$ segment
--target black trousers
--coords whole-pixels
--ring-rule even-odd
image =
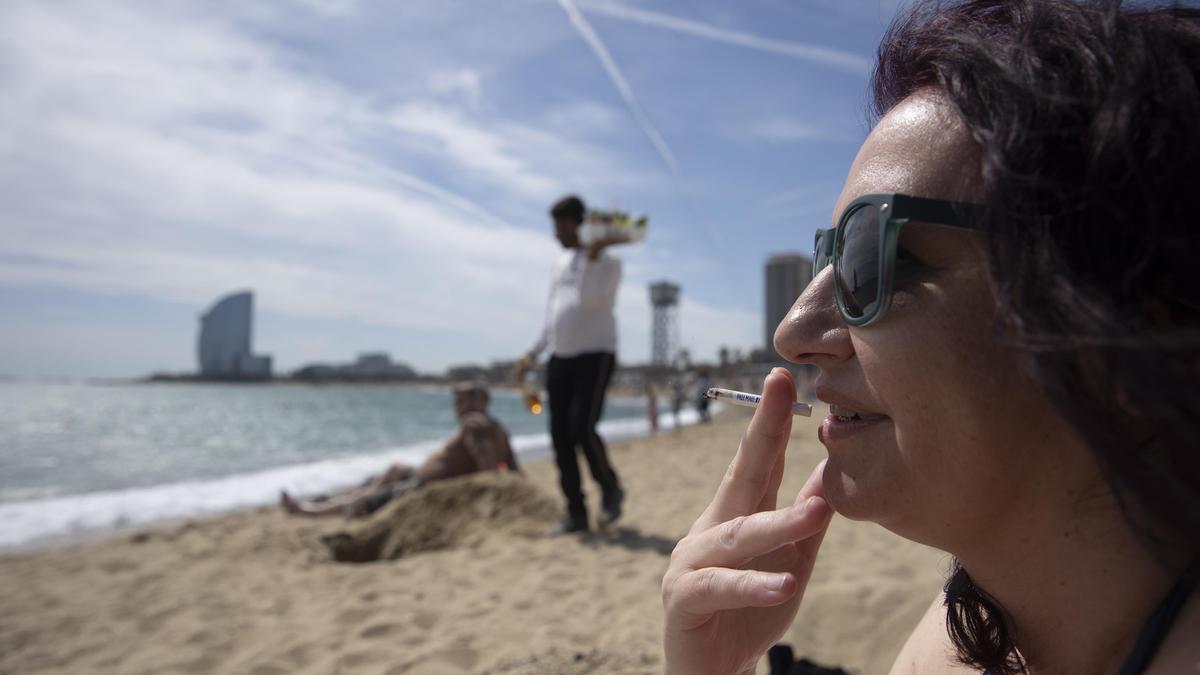
[[[576,448],[582,450],[592,476],[600,486],[604,501],[616,499],[620,491],[619,480],[608,458],[606,448],[595,427],[602,412],[607,387],[615,366],[615,355],[610,352],[595,352],[564,358],[555,356],[550,359],[547,370],[547,388],[549,401],[550,431],[562,489],[570,515],[577,518],[586,518],[587,511],[581,484]]]

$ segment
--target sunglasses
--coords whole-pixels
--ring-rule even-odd
[[[984,206],[974,204],[893,194],[865,194],[850,203],[843,212],[836,227],[817,230],[814,248],[814,275],[832,263],[836,303],[843,320],[851,326],[862,327],[881,320],[891,303],[895,276],[897,250],[901,229],[909,220],[972,230],[984,230]]]

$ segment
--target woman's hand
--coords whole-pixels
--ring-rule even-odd
[[[661,587],[665,612],[664,645],[668,675],[728,675],[753,672],[759,657],[786,632],[795,617],[832,512],[821,493],[821,463],[816,467],[792,505],[776,510],[777,494],[784,471],[785,453],[791,429],[795,385],[788,371],[778,368],[765,378],[763,399],[712,502],[675,548]]]

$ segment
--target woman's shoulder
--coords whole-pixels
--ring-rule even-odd
[[[955,657],[954,649],[947,634],[945,623],[944,595],[939,592],[911,634],[895,660],[890,671],[890,675],[956,675],[973,674],[978,675],[978,671],[958,663]]]

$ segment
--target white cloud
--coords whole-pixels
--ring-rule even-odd
[[[642,142],[619,103],[590,100],[593,90],[541,88],[533,112],[505,110],[500,104],[517,99],[499,64],[465,60],[439,64],[432,34],[429,62],[396,61],[394,80],[404,84],[382,92],[352,78],[334,80],[334,68],[285,40],[272,42],[265,18],[254,27],[238,27],[246,12],[287,18],[290,0],[229,16],[187,3],[10,2],[0,4],[0,85],[6,93],[0,117],[0,287],[66,288],[119,298],[121,307],[167,302],[191,317],[227,290],[253,287],[258,309],[286,328],[295,319],[345,323],[423,369],[514,354],[527,344],[543,314],[547,277],[557,246],[549,236],[545,206],[562,192],[579,191],[597,204],[653,209],[659,233],[654,248],[624,251],[628,279],[620,294],[621,358],[627,363],[649,359],[650,321],[645,274],[686,276],[705,266],[690,248],[697,226],[675,241],[661,212],[664,194],[681,188],[653,162],[631,163],[618,153]],[[680,312],[683,344],[698,358],[711,358],[721,344],[744,346],[761,343],[761,320],[753,310],[699,303],[686,289]],[[289,335],[281,329],[256,346],[289,367],[323,349],[330,335]],[[570,28],[552,3],[545,23],[559,26],[558,49]],[[155,338],[177,344],[190,366],[191,340],[176,342],[174,326]],[[358,11],[357,3],[332,3],[324,9]],[[300,34],[325,20],[308,16]],[[26,320],[27,338],[37,329]]]
[[[395,128],[432,142],[431,154],[445,157],[457,164],[473,170],[495,183],[511,186],[533,197],[541,197],[563,191],[557,181],[534,169],[514,152],[516,141],[511,135],[503,135],[488,131],[468,122],[457,114],[453,109],[428,102],[418,102],[401,106],[390,115],[389,120]]]
[[[582,134],[589,137],[610,135],[618,129],[622,118],[619,112],[611,107],[592,101],[578,101],[550,109],[546,115],[546,125],[559,133],[578,135]]]
[[[230,288],[254,288],[260,308],[294,317],[349,320],[410,330],[470,330],[470,326],[488,326],[484,340],[495,350],[523,343],[531,329],[512,316],[540,318],[553,242],[542,229],[516,228],[475,199],[416,176],[411,164],[425,159],[377,150],[375,144],[402,129],[419,142],[436,146],[449,176],[466,171],[485,175],[502,201],[516,195],[540,214],[563,180],[601,185],[639,179],[634,171],[615,171],[609,154],[578,139],[560,138],[543,130],[484,118],[439,102],[415,100],[384,108],[350,89],[294,66],[274,49],[205,14],[159,5],[9,3],[0,12],[0,62],[6,101],[0,108],[0,198],[7,207],[0,219],[0,285],[51,286],[205,306]],[[483,89],[479,75],[459,70],[444,82],[469,98]]]
[[[430,79],[430,88],[434,94],[460,96],[474,110],[479,110],[483,101],[482,81],[481,77],[477,71],[467,68],[461,68],[456,70],[435,73]]]
[[[344,16],[356,13],[359,10],[360,0],[292,0],[292,1],[317,13],[328,16]]]

